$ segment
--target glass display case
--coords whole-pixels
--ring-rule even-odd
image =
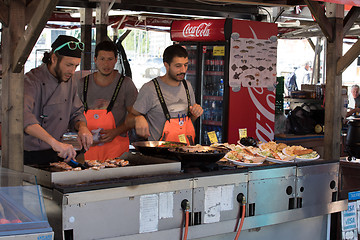
[[[36,184],[36,179],[34,175],[32,175],[15,171],[4,168],[0,168],[0,239],[5,239],[11,236],[13,238],[15,234],[17,239],[30,235],[42,236],[41,239],[53,239],[53,232],[48,222],[40,186]]]

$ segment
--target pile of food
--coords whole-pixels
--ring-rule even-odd
[[[94,170],[98,170],[106,168],[110,168],[123,167],[129,165],[129,161],[124,160],[115,158],[116,159],[108,159],[102,162],[97,160],[85,160],[85,166],[89,167],[85,170],[89,169]],[[68,164],[65,162],[53,162],[55,163],[50,163],[50,166],[54,167],[61,170],[70,171],[82,171],[81,167],[72,167]]]
[[[315,151],[301,146],[289,146],[284,143],[277,143],[273,141],[268,142],[259,144],[259,147],[247,146],[242,145],[239,141],[238,145],[225,143],[213,145],[217,147],[223,147],[231,150],[225,155],[224,159],[238,165],[245,166],[249,166],[258,165],[262,164],[265,160],[269,162],[278,163],[284,163],[300,161],[304,161],[315,160],[319,158],[319,154]]]

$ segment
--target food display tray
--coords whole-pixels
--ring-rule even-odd
[[[24,172],[33,174],[37,177],[37,181],[40,185],[51,188],[54,184],[63,185],[70,185],[84,183],[91,181],[135,176],[154,175],[177,173],[181,172],[181,163],[177,161],[149,156],[142,155],[141,153],[132,153],[130,152],[123,155],[123,159],[129,161],[129,165],[124,167],[108,168],[97,170],[88,169],[79,171],[61,171],[48,167],[33,166],[24,165]]]

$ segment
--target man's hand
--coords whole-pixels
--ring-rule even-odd
[[[107,143],[113,141],[114,138],[119,135],[119,132],[117,128],[114,129],[105,130],[101,130],[100,133],[100,142],[105,143]]]
[[[80,139],[80,142],[83,148],[87,151],[88,151],[93,142],[93,136],[87,127],[88,126],[82,125],[80,125],[78,129],[78,139]]]
[[[135,128],[137,135],[142,136],[140,137],[148,138],[150,135],[148,122],[146,120],[144,116],[140,115],[135,117]]]
[[[203,114],[203,110],[201,106],[197,104],[192,105],[194,106],[190,106],[190,112],[192,116],[192,120],[194,121],[195,120]]]
[[[75,159],[76,155],[76,152],[71,144],[68,144],[62,143],[58,141],[54,141],[53,145],[52,143],[52,148],[57,154],[60,158],[63,158],[65,162],[69,162],[71,159]]]

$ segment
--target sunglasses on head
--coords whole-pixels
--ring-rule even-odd
[[[67,42],[63,44],[58,47],[53,51],[54,53],[59,50],[66,46],[71,50],[76,50],[74,49],[79,48],[82,52],[84,49],[84,43],[82,42],[68,41],[70,42]]]

